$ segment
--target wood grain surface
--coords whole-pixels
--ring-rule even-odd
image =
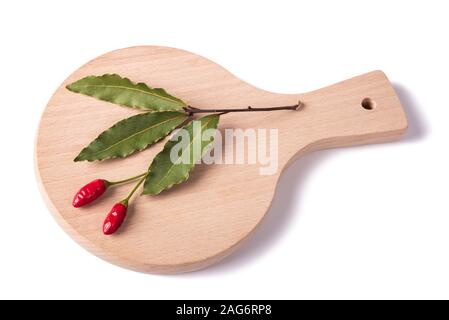
[[[383,72],[374,71],[313,92],[301,94],[280,94],[264,91],[242,81],[217,64],[195,54],[174,48],[150,46],[142,46],[117,50],[96,58],[80,68],[61,84],[49,102],[42,116],[36,141],[35,160],[38,181],[49,208],[61,226],[79,244],[96,255],[112,263],[134,270],[153,273],[178,273],[202,268],[220,260],[230,253],[255,230],[270,207],[279,177],[285,168],[300,155],[318,149],[388,141],[399,138],[407,128],[406,117],[393,88]],[[123,198],[133,185],[126,185],[110,189],[97,203],[81,209],[71,207],[72,197],[79,187],[96,178],[115,180],[145,171],[156,153],[163,147],[161,143],[125,159],[116,159],[90,163],[73,163],[73,157],[102,131],[123,118],[139,112],[70,92],[64,86],[87,75],[101,75],[106,73],[117,73],[138,82],[145,82],[154,87],[163,87],[170,93],[199,108],[265,107],[295,104],[299,99],[305,104],[301,111],[265,112],[246,114],[229,114],[222,117],[218,129],[235,128],[278,129],[279,167],[275,175],[259,175],[259,164],[211,165],[197,165],[188,182],[177,186],[157,196],[141,196],[133,199],[127,219],[117,235],[106,237],[101,232],[102,222],[113,203]]]

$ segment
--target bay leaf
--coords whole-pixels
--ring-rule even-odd
[[[102,133],[84,149],[80,153],[73,161],[81,161],[85,160],[90,161],[101,160],[120,157],[121,158],[128,156],[137,151],[143,150],[166,136],[175,128],[183,123],[187,118],[187,114],[180,112],[167,111],[169,112],[152,112],[142,113],[125,119],[118,122]]]
[[[66,86],[67,89],[73,92],[79,93],[105,101],[114,103],[120,105],[150,111],[180,111],[187,105],[183,101],[169,94],[163,88],[152,88],[144,83],[135,83],[128,79],[116,74],[107,74],[100,76],[88,76]]]
[[[145,181],[143,194],[156,195],[176,184],[182,183],[188,179],[189,173],[206,152],[208,148],[212,143],[214,139],[212,134],[210,139],[203,140],[203,131],[211,129],[215,133],[219,120],[220,115],[212,114],[201,118],[197,120],[192,121],[175,134],[165,145],[162,151],[155,156],[149,168],[149,173]],[[188,141],[181,141],[187,137]],[[175,155],[172,153],[176,147]]]

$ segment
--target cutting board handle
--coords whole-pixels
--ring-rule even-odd
[[[304,116],[301,120],[301,125],[307,126],[307,135],[310,139],[307,144],[307,149],[312,150],[327,148],[391,141],[399,138],[407,129],[407,119],[400,101],[396,94],[394,89],[387,77],[382,71],[373,71],[300,96],[301,100],[304,104]]]

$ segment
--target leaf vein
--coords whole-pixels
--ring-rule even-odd
[[[178,100],[163,96],[147,91],[135,88],[127,87],[128,86],[112,85],[108,85],[92,84],[89,84],[85,85],[80,85],[85,88],[90,87],[110,88],[129,90],[139,92],[145,94],[146,94],[157,97],[163,100],[165,100],[176,103],[183,103]]]
[[[97,155],[105,152],[116,146],[121,143],[129,139],[146,131],[150,130],[154,128],[162,125],[175,119],[179,117],[180,119],[180,116],[176,116],[176,117],[171,118],[159,123],[144,129],[133,134],[115,143],[104,149],[97,152],[96,153]]]

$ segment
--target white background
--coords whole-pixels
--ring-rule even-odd
[[[0,298],[336,298],[449,298],[449,161],[448,150],[449,128],[448,82],[449,66],[448,33],[449,25],[447,1],[307,1],[221,1],[42,1],[0,1],[0,8],[1,173],[0,238]],[[70,73],[89,60],[108,51],[129,46],[150,44],[172,46],[198,53],[219,63],[244,80],[264,89],[286,93],[306,92],[375,69],[382,69],[394,84],[409,118],[409,132],[402,142],[319,152],[299,160],[287,171],[281,182],[274,204],[260,230],[235,254],[217,265],[195,273],[173,276],[146,275],[125,270],[100,260],[77,245],[60,229],[47,210],[37,187],[33,165],[34,141],[40,115],[54,90]]]

